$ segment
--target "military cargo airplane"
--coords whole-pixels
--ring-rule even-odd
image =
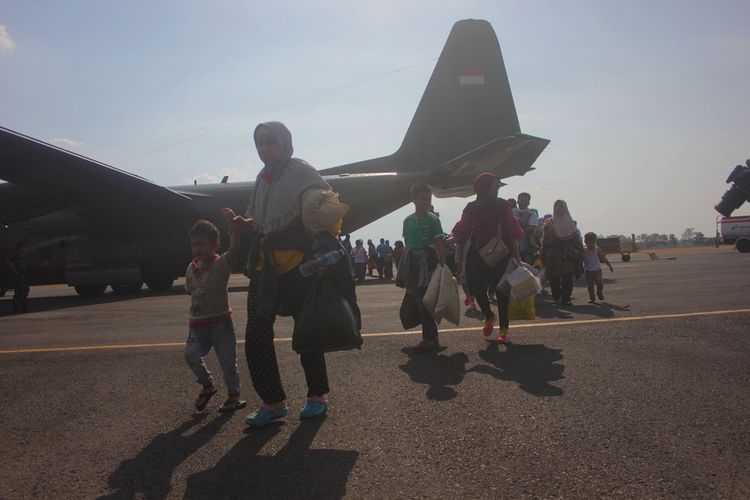
[[[109,285],[117,293],[138,292],[144,283],[152,290],[166,290],[182,275],[191,257],[187,231],[198,218],[215,219],[221,228],[219,209],[227,205],[241,214],[253,189],[253,182],[163,187],[137,176],[0,126],[0,178],[8,182],[0,185],[0,263],[5,262],[19,242],[23,244],[29,285],[67,283],[83,296],[101,295]],[[391,155],[322,170],[322,175],[350,208],[342,230],[350,233],[410,203],[409,187],[417,181],[431,184],[437,197],[472,196],[472,180],[478,172],[494,171],[500,179],[526,173],[550,141],[521,133],[498,40],[489,22],[465,19],[454,24],[400,148]],[[13,288],[8,276],[0,286]]]

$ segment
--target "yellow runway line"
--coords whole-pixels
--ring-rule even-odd
[[[511,330],[551,327],[560,327],[582,325],[653,320],[743,314],[750,313],[750,308],[738,309],[666,314],[582,320],[561,321],[541,323],[529,323],[513,325]],[[165,347],[179,347],[184,346],[184,342],[165,342],[161,343],[125,344],[40,348],[12,349],[0,350],[0,355],[8,354],[39,353],[108,350],[139,349]],[[366,338],[372,337],[403,336],[418,334],[419,330],[406,331],[371,333],[363,333],[362,336]],[[472,327],[441,329],[439,333],[459,333],[480,331],[482,326]],[[291,342],[291,338],[278,338],[273,341],[279,343]],[[237,342],[244,343],[244,339]]]

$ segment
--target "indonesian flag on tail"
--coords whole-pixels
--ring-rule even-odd
[[[459,79],[459,85],[485,85],[485,72],[484,68],[464,68],[460,70]]]

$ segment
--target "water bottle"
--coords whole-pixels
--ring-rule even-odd
[[[316,273],[320,267],[327,267],[337,263],[340,259],[346,255],[345,250],[339,248],[338,250],[327,252],[310,261],[306,262],[299,266],[299,271],[302,276],[307,277],[311,276]]]

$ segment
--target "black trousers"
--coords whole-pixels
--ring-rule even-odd
[[[554,300],[558,300],[567,301],[571,299],[574,286],[575,274],[572,272],[567,272],[559,275],[550,275],[549,279],[552,295]]]
[[[510,257],[506,256],[493,267],[488,267],[473,244],[468,252],[467,261],[467,270],[469,290],[475,299],[486,319],[494,317],[490,304],[488,293],[495,295],[498,309],[498,325],[503,328],[508,328],[509,324],[508,314],[509,296],[505,294],[496,292],[496,288],[508,265]]]
[[[245,353],[254,389],[262,401],[267,404],[277,403],[286,399],[280,376],[275,350],[273,325],[277,316],[267,318],[259,317],[257,313],[259,276],[255,275],[250,280],[247,305],[248,315],[245,337]],[[301,307],[311,283],[311,279],[302,277],[296,269],[277,277],[279,281],[279,295],[297,322]],[[306,353],[300,355],[308,389],[307,397],[320,396],[329,392],[327,373],[324,354],[325,353]]]
[[[16,284],[14,291],[14,295],[12,299],[12,307],[14,313],[23,313],[28,312],[27,299],[29,294],[30,288],[24,283]]]

